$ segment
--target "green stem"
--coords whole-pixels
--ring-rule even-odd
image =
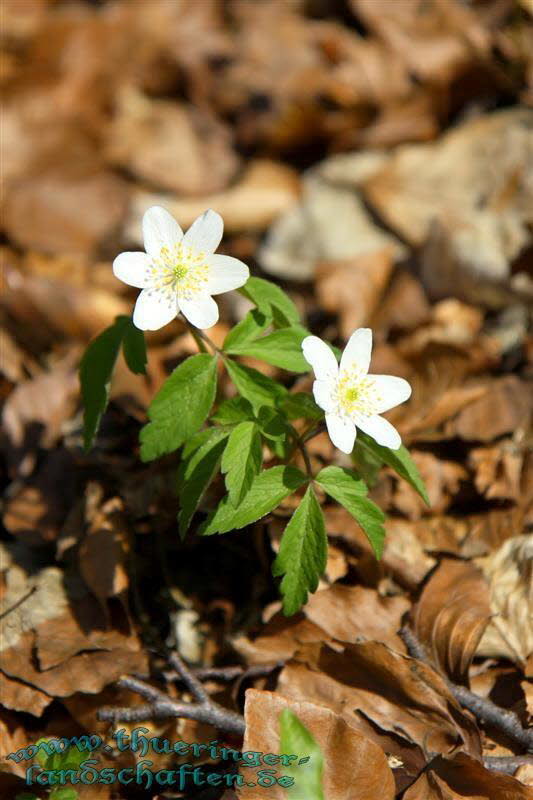
[[[214,342],[207,336],[204,331],[194,326],[182,315],[185,322],[198,347],[200,352],[205,353],[209,352],[205,345],[207,344],[212,348],[213,352],[218,354],[223,357],[225,356],[222,350],[216,346]]]

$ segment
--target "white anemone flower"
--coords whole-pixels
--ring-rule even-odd
[[[236,289],[245,284],[249,276],[249,268],[238,259],[226,255],[214,254],[223,236],[223,221],[220,215],[209,209],[196,219],[185,234],[174,218],[163,207],[153,206],[144,213],[142,224],[145,252],[123,252],[114,260],[113,269],[115,276],[127,284],[142,289],[135,306],[133,318],[134,325],[142,330],[158,330],[174,319],[180,311],[192,325],[202,329],[211,328],[217,321],[219,316],[218,307],[212,296]]]
[[[372,331],[367,328],[360,328],[352,334],[341,357],[340,366],[330,347],[317,336],[307,336],[302,343],[303,356],[313,368],[316,379],[312,387],[315,400],[324,411],[328,433],[332,442],[338,449],[347,454],[352,453],[358,428],[374,438],[377,443],[392,449],[398,449],[401,445],[400,435],[388,421],[379,415],[407,400],[411,394],[411,385],[400,377],[368,374],[372,345]]]

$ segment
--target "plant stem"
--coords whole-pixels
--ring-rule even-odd
[[[215,344],[204,331],[194,326],[182,315],[184,321],[195,341],[201,353],[207,353],[208,351],[205,344],[212,348],[213,352],[218,354],[224,358],[225,356],[222,350],[215,345]]]

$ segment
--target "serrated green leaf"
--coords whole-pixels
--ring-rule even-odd
[[[216,373],[217,357],[206,354],[198,354],[190,357],[176,368],[163,385],[153,400],[148,410],[149,423],[142,428],[140,435],[142,461],[149,461],[176,450],[199,429],[207,417],[215,399],[216,387]]]
[[[254,479],[261,469],[262,461],[262,450],[261,439],[258,426],[255,422],[247,421],[238,424],[231,432],[222,457],[221,470],[225,477],[225,482],[229,495],[230,501],[235,507],[239,505],[250,488]]]
[[[229,348],[227,352],[233,355],[247,356],[260,359],[272,365],[294,372],[305,372],[309,371],[309,364],[302,355],[301,344],[304,338],[309,335],[307,331],[299,326],[294,326],[290,328],[282,328],[253,341]]]
[[[110,382],[125,331],[129,323],[129,317],[119,316],[113,324],[105,330],[88,345],[80,363],[79,374],[84,411],[84,447],[87,452],[91,448],[103,414],[108,404]]]
[[[429,507],[430,503],[426,488],[418,470],[407,449],[402,445],[397,451],[377,444],[374,439],[361,431],[358,431],[356,446],[359,444],[364,447],[374,455],[381,459],[381,461],[394,469],[398,475],[408,482],[417,492]]]
[[[129,323],[125,327],[122,344],[124,357],[128,368],[135,374],[146,374],[147,354],[144,332],[136,327],[132,322],[131,318],[127,318]]]
[[[223,349],[229,352],[230,348],[243,345],[258,338],[272,323],[272,316],[268,316],[262,313],[257,309],[251,309],[240,322],[231,329],[225,338],[223,345]]]
[[[213,479],[219,466],[224,448],[230,432],[226,429],[213,427],[201,432],[194,437],[198,443],[197,447],[183,451],[183,458],[178,471],[178,490],[181,506],[178,518],[180,536],[184,538],[193,516],[206,490]],[[202,441],[198,442],[201,434]]]
[[[327,540],[323,515],[312,486],[308,486],[307,491],[284,531],[278,554],[274,562],[272,570],[274,576],[284,575],[279,588],[283,597],[283,611],[286,616],[296,613],[307,601],[308,592],[316,591],[319,579],[325,568],[327,557]]]
[[[364,531],[372,546],[377,558],[381,558],[385,536],[383,524],[385,516],[378,506],[366,496],[367,488],[364,482],[351,470],[335,466],[328,466],[321,470],[314,480],[334,499],[342,505],[356,520]]]
[[[257,416],[257,422],[263,436],[268,439],[274,441],[286,438],[289,434],[289,426],[285,418],[277,409],[268,406],[264,406],[259,409]]]
[[[201,531],[202,535],[209,535],[226,532],[244,527],[263,517],[275,508],[286,497],[294,492],[308,481],[308,477],[295,467],[280,465],[263,471],[254,480],[248,492],[241,503],[237,508],[233,507],[228,496],[223,499],[216,510],[212,513]]]
[[[243,397],[237,396],[226,399],[222,402],[216,411],[210,416],[213,421],[223,425],[228,425],[237,424],[242,421],[254,419],[254,412],[251,403]]]
[[[273,317],[279,327],[284,327],[300,323],[300,315],[294,303],[278,285],[264,279],[255,277],[250,277],[244,287],[240,289],[242,294],[252,301],[265,316]]]
[[[294,754],[298,757],[293,766],[284,767],[283,774],[293,778],[294,784],[286,790],[287,796],[293,800],[325,800],[323,785],[324,759],[321,749],[312,735],[293,711],[287,708],[279,714],[280,726],[280,753],[290,755]],[[302,759],[308,759],[305,764],[299,763]]]
[[[319,420],[323,418],[324,414],[323,410],[316,404],[311,394],[301,392],[296,393],[290,393],[282,400],[281,407],[285,412],[290,420],[300,419]]]
[[[243,365],[226,358],[225,365],[227,370],[234,384],[241,396],[248,400],[256,412],[262,406],[275,406],[288,392],[281,384],[264,375],[255,369]]]

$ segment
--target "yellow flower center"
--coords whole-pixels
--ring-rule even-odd
[[[176,297],[188,299],[206,290],[209,276],[209,266],[206,262],[206,254],[180,242],[170,248],[165,246],[161,250],[158,256],[152,258],[148,267],[146,277],[146,285],[149,292],[159,295],[160,299],[169,303],[173,302]]]
[[[336,396],[339,412],[348,416],[361,415],[369,416],[377,413],[377,409],[380,398],[376,389],[375,382],[370,378],[366,376],[362,377],[360,373],[344,371],[339,375],[336,390]]]

